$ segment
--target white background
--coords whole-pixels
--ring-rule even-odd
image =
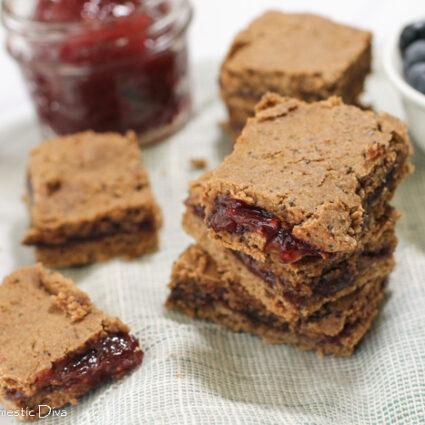
[[[315,12],[332,17],[336,20],[365,28],[373,31],[375,36],[375,54],[379,57],[380,48],[386,37],[391,35],[401,24],[410,20],[416,20],[425,15],[425,3],[421,0],[357,0],[353,1],[327,0],[191,0],[194,7],[194,17],[190,30],[189,40],[192,62],[216,60],[221,60],[231,41],[236,32],[243,27],[253,18],[267,9],[272,8],[288,11],[306,11]],[[5,31],[0,27],[0,123],[7,123],[9,117],[15,116],[24,109],[31,108],[17,65],[9,57],[4,47]],[[0,425],[15,423],[0,417]],[[13,140],[0,140],[0,143],[13,143]]]

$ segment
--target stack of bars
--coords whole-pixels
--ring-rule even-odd
[[[232,152],[216,170],[209,171],[191,185],[183,221],[184,230],[198,242],[186,250],[174,264],[167,306],[194,317],[211,320],[237,331],[251,332],[271,343],[290,343],[304,350],[315,350],[320,354],[349,356],[370,326],[383,298],[387,276],[394,267],[393,255],[396,245],[395,224],[401,213],[388,204],[400,182],[411,170],[408,158],[411,152],[406,126],[396,118],[384,113],[377,114],[344,104],[337,98],[311,103],[267,93],[256,107],[255,117],[249,119]]]

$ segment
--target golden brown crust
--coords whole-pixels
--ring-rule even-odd
[[[24,240],[25,244],[62,244],[72,239],[111,234],[118,230],[130,232],[143,223],[153,229],[158,228],[161,221],[160,212],[150,188],[148,177],[140,160],[140,152],[135,134],[131,131],[125,136],[113,133],[98,134],[91,131],[62,137],[43,142],[31,152],[28,170],[29,192],[28,196],[31,219],[31,226]]]
[[[52,363],[81,348],[90,340],[99,337],[111,329],[128,332],[128,328],[115,318],[109,318],[92,304],[88,296],[71,282],[58,273],[45,269],[39,264],[33,267],[20,268],[5,278],[0,288],[0,397],[5,405],[10,404],[5,396],[5,388],[12,388],[29,396],[36,394],[35,377],[38,373],[50,368]]]
[[[267,76],[274,73],[282,75],[292,75],[310,77],[310,86],[317,87],[335,84],[341,76],[350,66],[370,45],[372,36],[370,32],[339,24],[323,17],[311,14],[287,14],[276,11],[268,11],[253,21],[246,30],[241,31],[236,37],[223,65],[223,71],[233,74],[253,72],[259,72]]]
[[[328,19],[313,14],[287,14],[275,11],[269,11],[257,18],[245,29],[236,36],[221,68],[220,77],[221,95],[228,109],[230,125],[235,140],[248,118],[254,115],[255,104],[269,90],[284,96],[289,96],[310,102],[321,100],[333,96],[340,96],[346,103],[357,104],[359,96],[363,89],[364,81],[371,68],[371,33],[333,22]]]
[[[268,93],[257,106],[256,117],[249,120],[237,142],[233,153],[226,158],[221,165],[201,181],[202,201],[208,215],[212,208],[217,195],[224,194],[264,209],[279,219],[283,227],[291,232],[293,236],[325,252],[338,253],[355,251],[365,228],[366,213],[379,214],[391,198],[398,183],[410,170],[407,159],[411,152],[411,146],[403,124],[393,117],[383,119],[372,112],[346,105],[336,98],[310,104],[289,98],[284,98]],[[216,232],[210,230],[212,238],[219,238],[221,243],[230,248],[242,251],[261,261],[265,260],[264,247],[266,239],[257,234],[244,233],[243,238],[224,231]]]

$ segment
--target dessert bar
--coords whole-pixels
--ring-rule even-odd
[[[204,209],[205,219],[211,238],[218,240],[224,246],[249,255],[263,263],[269,258],[275,262],[292,263],[311,256],[325,260],[349,254],[357,250],[360,242],[368,232],[368,221],[383,214],[399,182],[411,169],[408,159],[411,149],[406,126],[399,120],[385,113],[376,114],[343,104],[340,99],[334,98],[319,102],[309,103],[290,98],[283,98],[275,94],[266,94],[257,106],[255,118],[249,119],[233,151],[220,166],[199,180],[201,196],[191,201],[200,209]]]
[[[108,317],[91,303],[89,297],[61,275],[43,268],[39,264],[33,267],[20,268],[5,278],[0,288],[0,400],[6,409],[23,410],[26,414],[18,418],[22,420],[36,419],[39,413],[44,414],[48,408],[58,408],[68,403],[76,403],[78,397],[110,378],[120,378],[134,369],[142,362],[143,353],[136,338],[129,334],[129,328],[117,319]]]
[[[383,245],[390,246],[395,237],[394,232],[395,224],[402,214],[394,208],[387,204],[379,216],[365,215],[365,219],[363,224],[364,230],[362,235],[359,239],[355,251],[343,254],[331,255],[324,259],[320,256],[305,256],[298,261],[290,262],[282,262],[279,256],[273,255],[273,251],[264,253],[264,261],[258,261],[248,254],[235,250],[230,250],[243,262],[248,263],[251,268],[260,266],[262,272],[270,272],[278,276],[295,292],[300,295],[311,295],[313,286],[318,283],[317,276],[323,276],[324,271],[337,268],[341,270],[341,263],[351,263],[360,255],[367,253],[380,253]],[[221,240],[211,235],[204,221],[205,217],[205,208],[201,205],[202,191],[202,184],[211,173],[206,173],[201,178],[191,184],[188,197],[185,202],[187,208],[183,218],[183,226],[187,232],[197,240],[204,239],[214,241],[217,245],[221,245]]]
[[[31,226],[22,243],[35,246],[37,259],[47,265],[53,267],[63,267],[105,260],[117,256],[132,258],[145,253],[155,251],[158,246],[158,231],[161,221],[159,208],[154,199],[146,172],[141,162],[137,139],[132,131],[123,136],[113,133],[99,134],[90,131],[43,142],[31,152],[28,170],[28,201],[31,220]]]
[[[249,118],[230,155],[214,170],[208,171],[190,186],[183,221],[183,229],[196,240],[196,244],[185,251],[175,263],[171,277],[170,292],[166,305],[193,317],[209,319],[237,331],[251,332],[272,343],[289,343],[303,349],[339,356],[349,356],[370,326],[383,296],[386,279],[394,267],[394,251],[396,247],[395,225],[401,214],[389,203],[399,183],[413,169],[408,160],[412,151],[405,124],[388,114],[362,110],[335,97],[310,103],[268,92],[257,105],[255,117]]]
[[[225,280],[212,259],[197,246],[190,246],[180,257],[173,266],[172,279],[170,286],[171,291],[166,306],[181,311],[190,316],[214,321],[224,325],[235,331],[244,331],[258,335],[270,343],[289,343],[303,350],[315,350],[320,354],[332,354],[338,356],[349,356],[370,326],[373,319],[377,313],[377,308],[383,297],[385,278],[370,281],[364,288],[325,306],[315,315],[307,319],[292,323],[285,322],[264,308],[260,302],[248,294],[238,282]]]
[[[391,272],[394,266],[393,252],[397,242],[394,232],[395,218],[390,216],[385,221],[371,236],[372,242],[366,245],[364,251],[353,254],[350,258],[338,263],[322,264],[321,268],[316,264],[309,264],[307,259],[296,263],[286,264],[279,264],[279,269],[272,264],[263,264],[246,254],[223,247],[208,236],[208,230],[200,219],[189,208],[185,213],[183,219],[183,228],[214,261],[223,278],[231,281],[238,280],[247,292],[261,302],[267,310],[287,321],[309,316],[319,310],[323,304],[337,299],[350,293],[363,286],[371,279],[383,278]]]
[[[339,24],[320,16],[309,14],[287,14],[276,11],[269,11],[256,19],[245,29],[236,36],[221,67],[220,80],[221,95],[227,107],[229,115],[229,128],[234,138],[238,136],[248,117],[254,115],[255,105],[267,91],[272,91],[284,96],[288,96],[311,102],[325,99],[331,96],[339,96],[347,103],[354,104],[358,102],[358,98],[363,89],[365,79],[371,68],[371,33],[366,31]]]

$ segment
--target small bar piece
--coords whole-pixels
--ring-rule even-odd
[[[264,263],[268,258],[275,262],[292,263],[309,255],[325,260],[349,255],[357,249],[369,230],[369,225],[383,213],[398,184],[411,170],[407,160],[411,150],[406,126],[396,118],[384,113],[378,115],[342,103],[337,97],[314,103],[308,103],[267,93],[257,106],[255,118],[249,119],[233,151],[218,168],[208,174],[200,184],[202,191],[201,205],[205,210],[205,222],[212,238],[219,239],[224,246],[244,253]]]
[[[221,95],[227,107],[229,116],[229,129],[235,141],[248,118],[254,115],[255,105],[266,92],[272,91],[283,96],[288,96],[311,102],[325,99],[331,96],[339,96],[347,104],[357,104],[359,95],[363,91],[364,81],[371,68],[371,45],[372,33],[336,23],[326,18],[311,14],[287,14],[276,11],[269,11],[256,19],[245,29],[236,36],[225,59],[220,72],[220,81]]]
[[[257,105],[255,117],[249,118],[231,154],[214,170],[208,171],[190,186],[183,221],[183,229],[197,242],[185,251],[174,264],[166,306],[196,318],[212,320],[233,330],[252,333],[271,343],[287,343],[304,350],[314,350],[319,354],[349,356],[371,325],[383,297],[388,276],[395,266],[394,254],[397,244],[395,225],[401,215],[389,202],[402,179],[413,170],[408,160],[411,150],[406,124],[385,113],[376,114],[344,103],[336,97],[312,103],[267,93]]]
[[[34,245],[37,260],[50,267],[65,267],[106,260],[117,256],[131,259],[142,254],[155,251],[158,247],[158,232],[161,222],[161,215],[151,190],[147,174],[142,164],[136,136],[133,132],[129,132],[124,136],[113,133],[96,133],[90,131],[61,137],[43,142],[31,152],[28,170],[28,201],[31,220],[31,226],[24,239],[23,244]]]
[[[58,408],[69,403],[75,404],[78,397],[111,378],[118,379],[132,371],[142,362],[143,353],[136,338],[129,334],[129,328],[117,319],[106,316],[92,304],[88,296],[60,274],[46,269],[39,264],[33,267],[20,268],[5,278],[0,288],[0,400],[6,409],[26,412],[17,419],[24,420],[36,420],[40,411],[42,416],[50,408]]]

